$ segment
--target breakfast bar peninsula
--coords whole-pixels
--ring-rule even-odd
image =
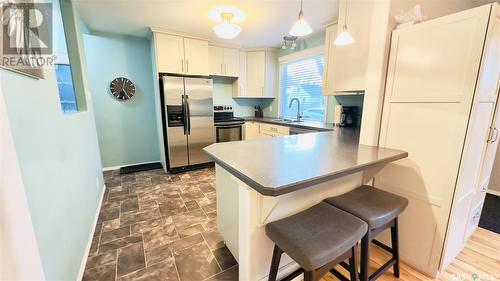
[[[239,281],[267,280],[273,249],[273,242],[266,237],[264,227],[267,223],[290,216],[314,205],[326,198],[342,194],[370,181],[386,164],[407,157],[407,153],[403,151],[373,146],[359,145],[356,138],[339,130],[335,131],[286,136],[264,139],[219,143],[208,146],[203,150],[216,163],[217,217],[218,228],[224,239],[227,246],[239,263]],[[282,259],[278,277],[283,276],[297,269],[298,265],[285,254]]]

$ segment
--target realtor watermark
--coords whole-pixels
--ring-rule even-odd
[[[40,2],[24,1],[6,1],[1,4],[1,20],[2,26],[0,36],[0,62],[3,66],[18,69],[33,69],[54,66],[55,61],[55,57],[53,53],[52,22],[52,3],[48,2]]]
[[[468,273],[465,273],[461,274],[453,274],[453,280],[475,281],[487,281],[500,280],[498,275],[496,274],[488,274]]]

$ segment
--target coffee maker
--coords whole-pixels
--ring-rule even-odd
[[[356,106],[342,106],[341,108],[341,112],[339,126],[342,127],[356,127],[357,125],[357,121],[358,107]]]

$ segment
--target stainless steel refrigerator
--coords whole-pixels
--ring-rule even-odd
[[[161,78],[161,94],[163,98],[164,112],[163,117],[166,156],[168,169],[170,171],[182,170],[204,165],[211,162],[201,149],[215,142],[215,135],[213,113],[213,84],[212,79],[162,75]]]

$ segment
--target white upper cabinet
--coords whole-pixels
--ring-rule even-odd
[[[210,71],[210,75],[213,75],[222,76],[224,72],[224,69],[223,48],[215,46],[210,45],[209,48],[209,59]]]
[[[240,76],[239,71],[240,73],[240,59],[239,50],[231,48],[223,48],[224,68],[224,75],[227,76],[234,77],[238,77]]]
[[[209,48],[210,74],[211,75],[221,76],[236,77],[240,77],[240,63],[239,50],[237,49],[214,46],[210,45]]]
[[[196,75],[209,75],[208,46],[208,41],[197,39],[162,33],[154,33],[156,57],[158,63],[156,63],[158,72],[167,73],[187,74]]]
[[[233,82],[233,87],[232,91],[233,93],[233,97],[246,97],[247,95],[247,52],[243,51],[239,51],[239,76],[237,80]]]
[[[265,51],[252,51],[247,53],[247,96],[257,97],[258,96],[263,96],[264,92],[265,68]]]
[[[277,72],[277,58],[273,51],[249,51],[247,54],[247,88],[246,97],[267,98],[274,98],[277,92],[276,85],[278,79]]]
[[[154,37],[155,39],[155,45],[157,61],[157,66],[158,72],[169,73],[184,73],[184,42],[182,37],[178,36],[171,35],[165,34],[155,33]]]
[[[325,95],[334,95],[343,92],[359,92],[365,90],[369,45],[370,29],[365,23],[371,22],[373,4],[369,1],[349,1],[347,8],[347,18],[346,15],[346,0],[340,0],[339,15],[338,25],[332,25],[327,29],[326,40],[326,58]],[[342,31],[345,22],[347,25],[348,31],[354,39],[354,44],[343,46],[335,46],[334,43],[337,34]],[[335,33],[334,27],[338,30]]]
[[[195,75],[209,75],[209,67],[208,46],[208,42],[203,40],[188,38],[184,38],[184,51],[186,64],[185,73]]]

